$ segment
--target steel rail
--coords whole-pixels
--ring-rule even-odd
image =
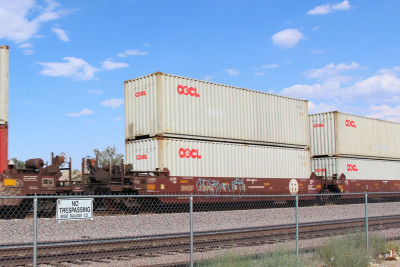
[[[92,260],[110,257],[114,257],[132,255],[143,255],[155,253],[186,252],[190,252],[189,241],[191,233],[186,232],[182,233],[168,234],[155,236],[147,235],[131,237],[102,239],[79,240],[48,242],[38,242],[37,253],[37,263],[59,262],[73,259],[76,260]],[[285,225],[277,225],[271,226],[196,232],[194,234],[194,242],[193,246],[196,251],[208,250],[217,247],[243,246],[266,243],[270,244],[287,240],[293,240],[296,235],[296,224],[287,224]],[[299,238],[304,239],[348,233],[350,229],[365,228],[365,218],[359,218],[334,221],[329,221],[302,223],[299,224]],[[32,244],[26,243],[19,244],[0,244],[0,265],[9,265],[13,263],[19,264],[23,263],[27,264],[32,262],[33,255],[32,254],[33,248]],[[386,216],[382,217],[369,217],[369,228],[371,231],[391,228],[400,227],[400,216]]]

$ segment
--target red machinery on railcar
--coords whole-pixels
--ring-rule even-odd
[[[72,192],[82,192],[80,185],[74,186],[71,179],[71,163],[66,163],[66,159],[64,155],[55,156],[52,154],[50,163],[45,164],[43,160],[38,158],[25,161],[25,167],[19,169],[15,166],[13,161],[8,161],[8,87],[9,65],[9,46],[0,46],[0,196],[18,196],[41,195],[53,195],[68,194]],[[30,211],[31,201],[26,199],[25,200],[16,198],[8,199],[0,199],[0,207],[4,209],[11,209],[17,207],[14,212],[18,211],[22,215]],[[41,199],[38,206],[40,212],[54,211],[55,201]],[[63,170],[67,171],[67,177],[65,181],[61,181],[62,173]]]

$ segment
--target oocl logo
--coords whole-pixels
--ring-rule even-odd
[[[352,171],[357,172],[358,170],[356,165],[354,164],[347,164],[347,171]]]
[[[356,128],[356,125],[354,121],[350,120],[345,120],[345,123],[346,127],[351,127]]]
[[[179,95],[189,95],[195,97],[200,97],[200,96],[197,92],[197,88],[193,87],[184,86],[182,85],[178,85],[177,90]]]
[[[324,124],[314,124],[313,127],[316,128],[324,127]]]
[[[201,159],[201,155],[199,153],[198,149],[193,149],[185,148],[187,149],[181,148],[179,150],[179,154],[180,158],[186,158]]]
[[[138,160],[143,160],[147,159],[147,155],[137,155],[136,158]]]
[[[326,169],[315,169],[316,174],[317,173],[322,172],[326,172]]]
[[[135,93],[135,97],[145,96],[146,95],[146,91],[143,91]]]

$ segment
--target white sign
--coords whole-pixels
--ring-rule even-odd
[[[73,199],[58,199],[57,202],[57,217],[56,215],[58,221],[65,220],[82,220],[89,219],[93,220],[93,198],[75,198]]]
[[[296,179],[291,179],[289,183],[289,190],[291,194],[292,195],[296,195],[298,193],[299,189],[299,185]]]

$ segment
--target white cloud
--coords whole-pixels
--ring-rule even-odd
[[[129,67],[129,64],[125,63],[118,62],[114,62],[110,60],[107,60],[102,63],[102,65],[103,69],[108,70],[112,70],[116,69],[125,68]]]
[[[69,113],[65,115],[72,117],[77,117],[87,115],[93,114],[95,112],[87,108],[85,108],[81,111],[76,113]]]
[[[395,122],[400,122],[400,105],[397,106],[392,108],[387,105],[380,105],[378,106],[372,105],[369,109],[374,112],[370,114],[369,113],[368,117],[387,120]]]
[[[400,67],[398,66],[396,66],[391,69],[383,69],[378,72],[380,74],[385,74],[396,75],[400,74]]]
[[[52,30],[57,36],[60,40],[65,42],[69,42],[69,40],[68,36],[64,30],[60,28],[52,28]]]
[[[39,62],[40,65],[44,66],[44,69],[40,73],[46,76],[59,77],[57,76],[68,77],[73,78],[77,80],[89,80],[94,78],[94,74],[98,70],[82,59],[78,58],[70,57],[64,57],[63,60],[68,62],[63,63],[51,62]]]
[[[333,79],[337,81],[343,82],[349,80],[349,76],[345,76],[341,75],[342,72],[350,70],[355,70],[361,68],[361,67],[358,62],[353,62],[350,64],[343,63],[339,64],[335,65],[336,64],[331,63],[322,68],[318,69],[312,69],[308,71],[307,70],[304,74],[308,79],[313,78],[324,81]]]
[[[335,4],[328,4],[316,6],[314,9],[308,11],[307,14],[308,15],[325,15],[330,13],[334,11],[346,10],[350,9],[351,6],[348,0],[343,0],[345,1]]]
[[[25,55],[30,55],[34,53],[35,51],[31,49],[26,49],[22,51]]]
[[[320,50],[314,49],[310,51],[312,52],[311,53],[316,55],[320,54],[324,54],[326,52],[324,50]]]
[[[336,107],[329,105],[325,103],[323,103],[315,104],[314,102],[310,101],[308,103],[308,110],[310,114],[322,113],[324,112],[335,111],[336,109]]]
[[[102,102],[101,105],[105,106],[109,106],[110,107],[115,108],[119,107],[124,104],[124,99],[120,99],[114,98],[113,99],[109,99]]]
[[[363,80],[356,83],[352,86],[344,89],[342,93],[344,97],[364,96],[376,94],[380,94],[380,96],[389,95],[395,95],[400,93],[400,79],[394,75],[387,73],[375,75]]]
[[[121,121],[123,119],[118,117],[113,119],[115,120],[113,121]]]
[[[43,23],[61,18],[70,12],[70,10],[61,7],[58,3],[53,0],[47,0],[44,5],[37,4],[35,0],[20,0],[16,1],[4,0],[0,0],[0,39],[7,39],[19,43],[25,42],[34,37],[39,32],[40,28]]]
[[[32,44],[30,43],[23,43],[17,46],[20,47],[18,48],[25,49],[32,48]]]
[[[281,93],[288,96],[300,98],[305,99],[325,99],[335,97],[341,94],[341,88],[342,84],[350,82],[353,78],[349,76],[344,75],[341,73],[362,68],[357,62],[353,62],[350,64],[343,63],[335,65],[336,64],[331,63],[319,69],[312,69],[305,72],[302,74],[308,79],[315,79],[320,82],[313,85],[296,85],[283,89]]]
[[[235,76],[239,74],[239,71],[238,71],[234,69],[225,69],[225,72],[229,74],[227,75],[234,76]]]
[[[335,65],[331,63],[320,69],[314,69],[304,72],[304,76],[308,79],[315,79],[319,82],[312,84],[297,84],[281,90],[280,94],[296,98],[312,100],[309,104],[309,112],[311,113],[345,109],[349,112],[358,112],[367,110],[366,103],[372,103],[369,109],[371,112],[370,117],[400,122],[399,110],[400,96],[400,67],[395,67],[391,69],[382,69],[374,75],[360,80],[350,76],[342,75],[346,72],[365,68],[354,62],[350,64],[343,63]],[[324,99],[329,99],[330,103],[335,103],[334,105],[322,103],[316,104]],[[390,104],[398,106],[392,107],[389,106]],[[346,103],[350,105],[342,106]]]
[[[273,63],[275,64],[262,65],[261,68],[266,69],[274,69],[279,67],[279,64],[277,64]]]
[[[141,51],[137,49],[133,49],[135,50],[125,50],[124,52],[118,53],[118,57],[135,56],[140,56],[147,55],[148,53],[144,51]]]
[[[400,103],[400,96],[396,95],[389,98],[385,99],[383,99],[383,102],[390,103]]]
[[[89,95],[90,94],[97,95],[102,95],[104,92],[100,90],[94,89],[90,90],[88,90]]]
[[[209,81],[212,80],[213,76],[209,75],[205,76],[204,79],[205,81]]]
[[[283,48],[291,48],[295,46],[301,39],[304,39],[303,33],[296,29],[287,29],[276,33],[272,36],[272,40],[274,44]]]
[[[280,93],[280,94],[291,97],[302,99],[325,99],[333,97],[336,95],[339,88],[339,84],[335,83],[327,84],[317,84],[319,83],[312,85],[301,85],[299,84],[291,86],[292,87],[284,88]]]
[[[264,72],[257,72],[253,75],[258,76],[264,76]]]

